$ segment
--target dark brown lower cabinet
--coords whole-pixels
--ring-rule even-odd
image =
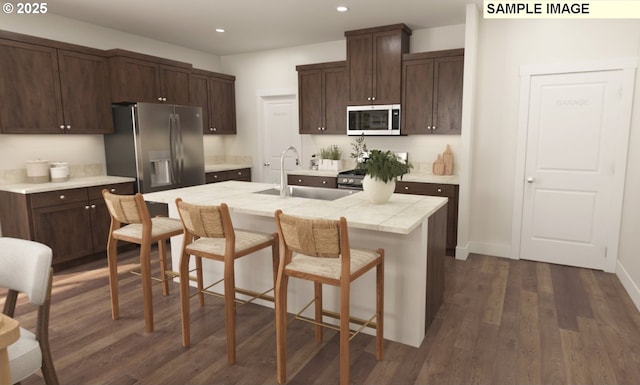
[[[113,192],[123,194],[133,194],[134,190],[133,182],[113,184],[26,194],[0,191],[0,220],[3,236],[13,237],[38,241],[51,247],[53,251],[53,263],[54,267],[97,253],[105,251],[110,222],[110,218],[101,194],[102,189],[106,188]]]
[[[395,193],[403,193],[421,195],[439,196],[449,198],[447,210],[447,241],[446,243],[447,255],[455,256],[455,249],[457,245],[458,208],[459,194],[459,186],[452,184],[425,183],[419,182],[411,182],[397,181]]]
[[[209,172],[205,174],[205,183],[212,183],[221,182],[229,180],[242,181],[251,181],[251,168],[244,168],[240,169],[227,170],[221,171]]]
[[[315,187],[337,188],[337,177],[314,176],[289,174],[287,177],[287,185],[295,185]]]

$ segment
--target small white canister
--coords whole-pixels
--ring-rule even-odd
[[[26,161],[27,182],[32,183],[44,183],[50,181],[50,162],[47,160],[36,160],[32,161]]]
[[[67,162],[52,162],[50,170],[51,180],[53,182],[63,182],[69,180],[69,166]]]

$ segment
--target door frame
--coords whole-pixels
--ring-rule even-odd
[[[611,221],[606,237],[607,241],[604,268],[605,272],[615,272],[618,255],[627,162],[628,144],[631,122],[635,74],[638,61],[637,57],[625,57],[598,61],[581,62],[528,66],[522,66],[520,70],[520,92],[518,129],[514,183],[514,195],[512,225],[511,252],[511,258],[520,259],[522,220],[524,197],[524,188],[528,128],[529,118],[529,108],[531,85],[531,77],[539,75],[567,74],[581,72],[592,72],[622,70],[623,85],[621,93],[623,114],[620,118],[624,131],[616,140],[616,148],[613,169],[614,169],[613,184],[611,191],[611,201],[609,205],[609,217]]]
[[[275,97],[292,97],[298,106],[298,93],[296,88],[284,88],[282,89],[274,89],[256,90],[257,116],[258,142],[257,143],[259,160],[253,162],[258,166],[258,180],[263,182],[265,170],[264,164],[266,157],[264,144],[266,135],[264,123],[264,104],[271,99]],[[298,107],[294,110],[298,115]],[[298,122],[298,117],[296,116],[294,121]]]

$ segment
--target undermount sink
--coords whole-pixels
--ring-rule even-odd
[[[287,196],[313,199],[326,200],[334,200],[352,194],[358,191],[343,189],[324,188],[303,186],[288,186],[289,194]],[[264,190],[256,192],[259,194],[273,195],[280,196],[280,190],[275,188],[271,189]]]

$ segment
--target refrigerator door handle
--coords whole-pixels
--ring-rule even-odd
[[[183,136],[183,132],[179,114],[175,114],[175,119],[177,130],[177,150],[178,172],[178,178],[179,178],[178,182],[181,183],[183,172],[184,174],[184,151]]]
[[[179,180],[175,177],[178,176],[177,171],[177,153],[176,148],[177,150],[176,135],[176,126],[175,121],[174,114],[169,114],[169,141],[171,161],[171,184],[179,183]]]

